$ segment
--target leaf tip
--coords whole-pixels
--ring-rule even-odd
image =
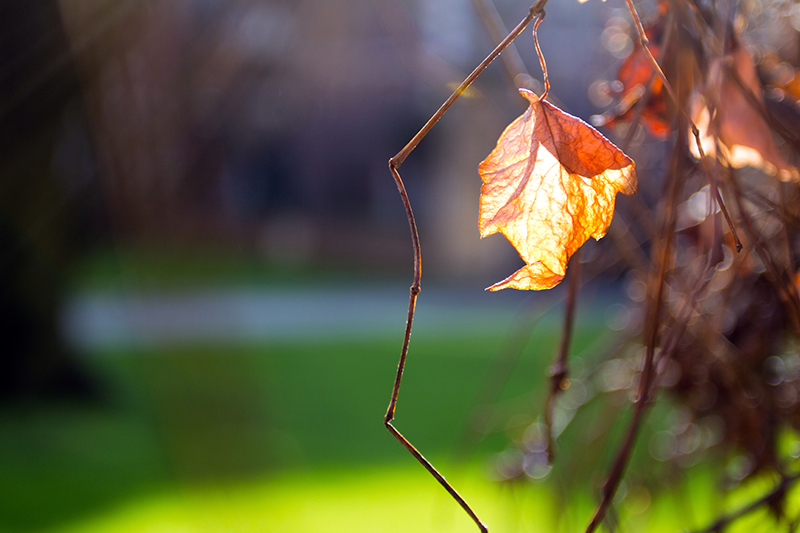
[[[503,280],[485,289],[494,292],[508,288],[520,290],[544,290],[553,288],[557,285],[564,279],[564,275],[554,272],[540,261],[526,265],[510,276]]]

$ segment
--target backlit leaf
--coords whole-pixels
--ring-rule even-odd
[[[723,57],[712,59],[703,91],[694,93],[691,102],[691,117],[699,129],[704,153],[709,157],[716,157],[717,141],[729,164],[735,168],[750,166],[759,168],[772,175],[776,175],[783,181],[800,180],[798,170],[784,159],[779,150],[770,127],[755,105],[746,95],[745,90],[763,107],[762,89],[752,57],[745,47],[733,41],[732,50]],[[694,143],[689,144],[694,157],[699,157],[699,151]]]
[[[527,265],[504,280],[490,287],[492,291],[507,288],[539,290],[552,288],[563,279],[570,256],[590,237],[598,239],[604,236],[613,217],[616,193],[633,194],[638,188],[634,162],[596,130],[581,120],[564,112],[525,89],[519,91],[530,103],[529,109],[506,128],[492,153],[480,164],[479,172],[484,184],[481,191],[479,228],[482,237],[501,232],[515,247]]]

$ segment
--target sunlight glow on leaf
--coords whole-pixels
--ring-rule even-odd
[[[563,279],[570,256],[590,237],[598,239],[604,236],[613,217],[616,193],[632,194],[636,192],[637,182],[634,162],[600,133],[580,119],[565,113],[528,90],[520,89],[521,93],[530,103],[529,109],[506,128],[492,153],[480,164],[479,172],[484,184],[481,191],[479,229],[483,237],[499,232],[506,236],[527,264],[511,276],[488,288],[493,291],[508,288],[539,290],[552,288]]]

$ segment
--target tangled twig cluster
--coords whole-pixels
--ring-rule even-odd
[[[652,434],[649,444],[654,459],[681,467],[690,465],[702,450],[714,450],[718,457],[738,457],[730,478],[740,480],[761,472],[773,472],[778,480],[773,490],[733,514],[721,516],[706,531],[720,531],[729,523],[765,504],[783,519],[786,493],[798,477],[796,455],[781,450],[780,435],[787,430],[800,431],[800,304],[797,264],[800,259],[800,175],[795,164],[800,148],[800,83],[800,57],[763,54],[760,64],[747,44],[746,6],[732,5],[726,8],[690,1],[657,1],[652,22],[645,27],[632,0],[626,0],[632,22],[633,50],[620,69],[618,103],[594,122],[623,130],[622,149],[626,149],[642,126],[667,146],[662,180],[649,180],[650,198],[631,198],[608,231],[618,253],[584,265],[582,276],[577,252],[570,263],[565,326],[541,420],[516,435],[512,457],[505,453],[497,464],[502,478],[539,479],[549,474],[559,434],[578,408],[603,392],[627,389],[633,406],[631,419],[617,444],[610,467],[599,486],[600,500],[586,531],[591,533],[609,516],[649,410],[657,403],[668,399],[681,415],[673,430]],[[626,321],[620,341],[601,359],[570,381],[570,340],[581,281],[598,275],[611,263],[626,263],[627,313],[641,319]],[[532,21],[542,22],[546,0],[538,0],[525,18],[472,74],[402,151],[390,161],[390,168],[406,205],[415,250],[415,281],[412,285],[405,339],[385,425],[443,485],[485,532],[486,528],[469,506],[392,424],[421,275],[421,254],[411,207],[397,169],[445,111],[490,62]],[[476,423],[471,425],[479,434],[493,399],[491,392],[476,412]],[[482,0],[482,13],[493,13]],[[567,401],[578,390],[578,401]],[[497,33],[495,18],[489,25]]]

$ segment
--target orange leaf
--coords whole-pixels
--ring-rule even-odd
[[[590,236],[599,239],[603,237],[613,217],[616,193],[633,194],[638,188],[634,162],[596,130],[581,120],[564,112],[525,89],[519,90],[530,103],[529,109],[506,128],[493,151],[479,166],[479,172],[484,184],[481,191],[479,228],[482,237],[501,231],[519,252],[527,265],[511,276],[488,288],[493,291],[508,288],[539,290],[552,288],[563,279],[569,258]]]
[[[630,123],[640,112],[641,123],[652,136],[658,139],[665,139],[671,134],[674,111],[673,106],[670,105],[661,79],[657,76],[644,47],[635,39],[633,51],[622,61],[617,74],[617,79],[622,86],[621,97],[617,105],[612,109],[594,117],[592,121],[595,126],[603,126],[614,127],[621,122]],[[653,57],[659,57],[662,53],[662,47],[654,43],[660,42],[665,28],[666,15],[670,9],[669,1],[660,0],[657,5],[660,16],[655,19],[653,24],[645,28],[645,34],[650,41],[646,46]],[[641,109],[635,107],[644,95],[652,78],[652,82],[647,101]],[[665,58],[673,54],[674,46],[667,49]]]

